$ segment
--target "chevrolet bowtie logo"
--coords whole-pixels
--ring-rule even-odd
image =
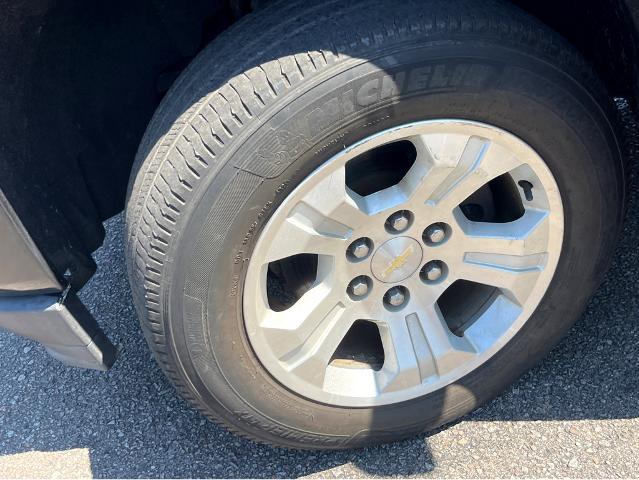
[[[400,268],[405,264],[407,260],[413,253],[415,249],[413,244],[410,244],[403,252],[392,260],[381,274],[383,280],[390,275],[395,271]]]

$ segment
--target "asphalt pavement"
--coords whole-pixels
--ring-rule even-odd
[[[131,301],[122,248],[122,216],[115,217],[106,223],[107,236],[103,246],[95,255],[99,267],[96,275],[82,291],[81,297],[120,350],[120,358],[110,372],[104,373],[68,368],[49,357],[40,345],[0,331],[0,477],[336,477],[415,476],[458,477],[638,477],[639,471],[639,162],[635,143],[631,147],[631,192],[626,224],[610,271],[585,313],[569,335],[543,363],[524,376],[498,399],[442,430],[406,441],[362,450],[320,453],[291,451],[255,444],[203,419],[179,397],[154,362],[141,333]]]

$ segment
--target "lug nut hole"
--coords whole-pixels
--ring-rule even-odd
[[[414,217],[411,211],[405,210],[399,210],[388,217],[384,225],[387,232],[392,234],[396,234],[401,233],[405,231],[413,224]]]
[[[369,257],[373,250],[373,243],[371,239],[366,237],[362,237],[355,240],[350,244],[346,252],[346,256],[349,261],[353,262],[357,262],[362,261]]]
[[[422,235],[422,238],[425,244],[429,246],[435,246],[443,244],[450,236],[452,231],[450,226],[442,222],[438,222],[430,225],[425,229]]]
[[[408,289],[403,286],[399,285],[391,288],[385,293],[383,299],[383,303],[386,309],[390,311],[398,311],[402,309],[408,303],[410,296]]]
[[[349,284],[347,288],[347,293],[352,301],[358,301],[362,300],[368,296],[373,286],[373,282],[371,278],[365,275],[361,275],[354,278]]]
[[[445,263],[439,260],[433,260],[426,263],[421,269],[419,273],[420,278],[424,283],[429,284],[435,284],[439,283],[445,279],[448,273],[448,268]]]

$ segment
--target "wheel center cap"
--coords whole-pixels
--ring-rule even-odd
[[[371,269],[374,276],[379,280],[386,283],[392,283],[399,282],[407,278],[415,272],[419,267],[421,263],[423,254],[421,246],[416,240],[410,237],[402,236],[388,240],[379,247],[374,254],[371,261]]]

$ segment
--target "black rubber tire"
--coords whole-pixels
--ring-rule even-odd
[[[452,421],[496,395],[550,351],[579,316],[604,273],[621,224],[624,193],[623,166],[612,120],[614,107],[594,72],[571,46],[535,19],[506,3],[457,0],[410,2],[368,0],[311,2],[306,0],[274,3],[234,25],[209,45],[179,78],[156,113],[141,144],[130,185],[126,215],[126,236],[129,273],[136,305],[146,337],[162,368],[184,397],[207,416],[259,441],[296,448],[337,448],[356,447],[399,439]],[[551,287],[535,313],[512,341],[480,368],[446,388],[412,401],[375,408],[338,408],[307,400],[282,387],[266,372],[252,352],[244,331],[241,303],[245,266],[260,230],[281,201],[305,176],[344,147],[376,132],[411,121],[446,117],[481,121],[514,133],[534,148],[548,164],[558,183],[565,207],[564,247]]]

